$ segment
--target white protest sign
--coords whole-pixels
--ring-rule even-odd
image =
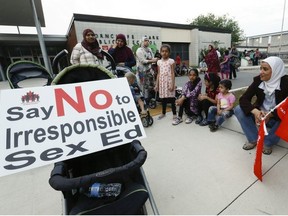
[[[0,133],[1,140],[0,157],[0,176],[3,176],[34,168],[99,151],[128,143],[135,139],[141,139],[146,137],[139,115],[126,78],[112,79],[72,84],[4,90],[0,91],[0,120],[1,124]]]

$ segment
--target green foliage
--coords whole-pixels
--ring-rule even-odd
[[[218,16],[218,17],[211,13],[206,14],[208,15],[201,15],[194,19],[190,24],[192,25],[209,27],[220,28],[227,30],[231,32],[231,42],[232,44],[236,44],[240,41],[243,40],[244,36],[243,34],[244,32],[239,26],[237,21],[233,20],[233,19],[228,17],[228,15]]]

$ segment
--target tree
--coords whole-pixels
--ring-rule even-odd
[[[244,32],[239,26],[237,21],[233,20],[233,19],[228,17],[228,15],[218,16],[220,17],[218,17],[211,13],[209,13],[205,16],[206,15],[201,15],[194,19],[190,24],[192,25],[209,27],[220,28],[230,31],[231,31],[231,42],[232,44],[236,44],[244,38],[243,32]]]

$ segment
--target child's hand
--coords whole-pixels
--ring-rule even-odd
[[[222,110],[220,109],[218,110],[217,111],[217,115],[221,115],[222,114]]]
[[[198,100],[202,100],[201,101],[207,98],[207,96],[202,94],[201,93],[198,97]]]

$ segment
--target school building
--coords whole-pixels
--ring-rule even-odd
[[[85,28],[90,28],[94,31],[102,49],[107,50],[115,41],[116,35],[120,33],[125,34],[127,38],[128,46],[133,49],[139,45],[143,36],[149,36],[152,47],[159,49],[162,43],[166,43],[170,45],[172,50],[171,58],[175,58],[177,52],[180,54],[182,60],[188,65],[198,65],[199,61],[199,55],[202,49],[206,49],[210,43],[220,48],[227,48],[231,46],[231,33],[226,30],[215,28],[211,28],[199,26],[180,24],[152,21],[92,15],[78,14],[74,13],[66,35],[43,35],[43,38],[47,52],[47,56],[50,61],[63,49],[67,49],[70,54],[75,44],[83,39],[82,33]],[[6,34],[0,33],[0,67],[1,79],[5,80],[5,71],[10,64],[16,61],[23,60],[30,60],[44,65],[44,59],[39,44],[39,39],[37,35],[33,34]],[[66,60],[61,61],[61,67],[65,67],[69,65],[69,54]]]

